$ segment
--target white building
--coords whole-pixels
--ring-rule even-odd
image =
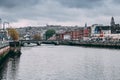
[[[63,38],[65,40],[70,40],[71,39],[71,35],[69,34],[65,34]]]
[[[94,24],[96,25],[92,25],[91,28],[91,36],[95,37],[99,37],[102,33],[102,35],[107,35],[105,34],[110,35],[111,34],[111,30],[110,26],[104,26],[100,24]]]

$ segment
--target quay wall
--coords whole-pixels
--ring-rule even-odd
[[[59,44],[61,45],[65,45],[78,46],[91,47],[105,48],[113,48],[120,49],[120,42],[89,42],[81,41],[83,42],[77,41],[60,41]]]
[[[9,46],[6,46],[0,49],[0,69],[2,66],[2,64],[8,56],[9,54],[8,55],[10,48]]]
[[[3,47],[0,47],[0,70],[2,67],[2,65],[7,58],[9,57],[20,56],[21,54],[21,49],[20,51],[21,47],[19,46],[19,42],[8,42],[10,43],[6,45],[2,44],[5,46],[0,45]]]
[[[20,56],[21,54],[21,45],[19,41],[14,41],[16,42],[9,42],[10,49],[9,52],[10,56]]]

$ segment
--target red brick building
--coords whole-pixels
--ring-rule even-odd
[[[86,37],[90,37],[91,32],[90,27],[85,27],[83,32],[83,36]]]
[[[57,33],[56,36],[56,40],[63,40],[64,34],[65,33]]]
[[[79,28],[74,30],[63,32],[65,33],[60,33],[56,34],[56,39],[59,40],[65,40],[66,38],[66,37],[66,36],[70,36],[71,37],[67,37],[68,39],[69,38],[68,40],[82,40],[85,34],[85,36],[88,36],[89,34],[89,30],[84,30],[84,28]]]
[[[71,40],[71,31],[67,31],[62,33],[57,33],[56,35],[56,39],[59,40],[65,40],[66,39]],[[70,37],[67,37],[68,36]]]
[[[74,40],[81,40],[83,37],[83,28],[81,28],[71,31],[71,39]]]
[[[67,31],[63,33],[60,33],[56,34],[56,39],[59,40],[65,40],[65,36],[69,36],[67,35],[71,36],[69,38],[69,40],[79,40],[83,39],[84,35],[84,28],[78,28],[80,29],[76,29],[71,31]],[[86,36],[88,32],[86,32],[85,34]]]

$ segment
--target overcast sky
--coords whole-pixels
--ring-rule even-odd
[[[53,24],[60,25],[73,25],[84,26],[85,23],[89,24],[87,25],[97,24],[95,23],[100,24],[109,25],[110,23],[111,17],[114,16],[115,18],[116,23],[120,23],[120,0],[0,0],[0,19],[1,17],[3,21],[7,21],[11,23],[9,24],[12,26],[18,27],[22,26],[39,25]]]

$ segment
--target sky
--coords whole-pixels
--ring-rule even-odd
[[[6,21],[10,23],[10,26],[16,27],[33,26],[37,26],[49,24],[50,25],[56,25],[73,26],[75,25],[80,26],[84,26],[86,22],[89,25],[95,24],[99,24],[110,25],[111,18],[112,16],[115,18],[115,22],[118,23],[120,23],[120,0],[0,0],[0,19],[1,17],[2,21]]]

